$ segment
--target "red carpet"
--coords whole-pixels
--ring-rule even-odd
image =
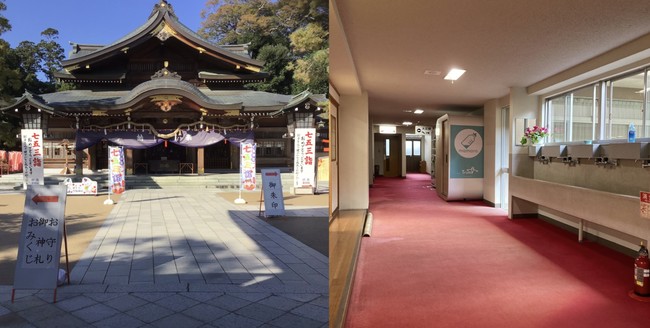
[[[374,215],[372,237],[363,239],[345,327],[608,327],[650,327],[650,304],[634,300],[627,295],[632,288],[634,259],[594,243],[577,243],[577,236],[537,219],[508,220],[505,211],[486,206],[481,202],[443,202],[430,187],[430,177],[425,174],[409,174],[406,179],[394,178],[378,178],[370,190],[370,210]]]

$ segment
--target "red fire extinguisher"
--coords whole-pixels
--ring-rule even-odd
[[[641,247],[639,251],[639,254],[635,261],[635,275],[634,293],[640,296],[650,296],[650,264],[648,256],[648,252],[647,248],[643,244],[641,241]]]

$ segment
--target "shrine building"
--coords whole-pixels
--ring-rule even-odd
[[[327,116],[320,106],[326,101],[325,97],[305,91],[296,95],[285,95],[246,89],[245,84],[265,81],[270,75],[262,70],[264,63],[251,58],[246,44],[232,45],[216,45],[206,40],[180,22],[169,2],[162,0],[154,7],[146,23],[110,45],[73,44],[68,58],[62,62],[63,69],[54,75],[59,81],[74,85],[75,89],[45,94],[34,94],[27,91],[11,105],[0,109],[20,118],[23,129],[43,129],[45,168],[61,168],[68,160],[78,174],[83,174],[83,169],[95,171],[108,168],[108,145],[124,146],[125,150],[127,174],[172,173],[200,173],[239,169],[239,142],[254,141],[257,145],[257,166],[292,168],[293,164],[293,132],[295,128],[317,128],[317,156],[326,155],[322,140],[327,139]]]

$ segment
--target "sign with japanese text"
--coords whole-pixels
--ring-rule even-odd
[[[109,170],[109,187],[110,193],[115,194],[120,194],[124,192],[126,187],[125,184],[125,165],[124,152],[122,147],[108,146]]]
[[[433,130],[434,129],[430,126],[424,126],[416,125],[415,128],[415,134],[418,135],[431,135]]]
[[[650,219],[650,192],[646,192],[642,191],[640,193],[640,213],[641,217]]]
[[[283,193],[282,187],[280,169],[261,169],[263,189],[265,212],[265,217],[274,216],[283,216],[285,212]]]
[[[241,156],[240,165],[240,190],[250,191],[254,191],[256,188],[256,144],[243,142],[240,145],[240,152]]]
[[[294,172],[294,187],[309,187],[313,188],[316,185],[314,180],[316,163],[315,159],[316,137],[316,130],[313,128],[297,128],[295,131],[295,139]]]
[[[18,252],[14,280],[14,289],[53,289],[57,287],[58,274],[64,224],[64,218],[66,199],[66,187],[62,185],[49,185],[45,186],[35,185],[29,185],[26,191],[24,210],[18,247]]]
[[[28,185],[44,185],[44,179],[43,138],[41,129],[22,129],[21,132],[23,163],[23,189]]]
[[[67,188],[67,195],[97,195],[97,181],[94,181],[89,178],[84,177],[80,183],[73,182],[71,178],[66,178],[63,183]]]

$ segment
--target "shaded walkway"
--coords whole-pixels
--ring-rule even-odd
[[[72,272],[72,286],[65,285],[58,289],[58,303],[52,304],[52,290],[19,290],[15,304],[10,302],[11,286],[0,286],[0,326],[35,327],[208,327],[328,327],[328,294],[327,257],[258,218],[258,207],[254,205],[237,206],[211,192],[184,192],[161,190],[128,190],[114,208]],[[326,216],[327,208],[295,208],[287,210],[305,216]]]
[[[374,217],[372,237],[363,239],[345,327],[638,327],[646,325],[650,318],[650,304],[631,299],[628,295],[633,283],[633,259],[589,241],[579,245],[574,235],[537,219],[508,220],[504,211],[488,207],[481,202],[443,202],[431,188],[429,175],[409,174],[406,179],[378,178],[370,191],[370,209]]]

